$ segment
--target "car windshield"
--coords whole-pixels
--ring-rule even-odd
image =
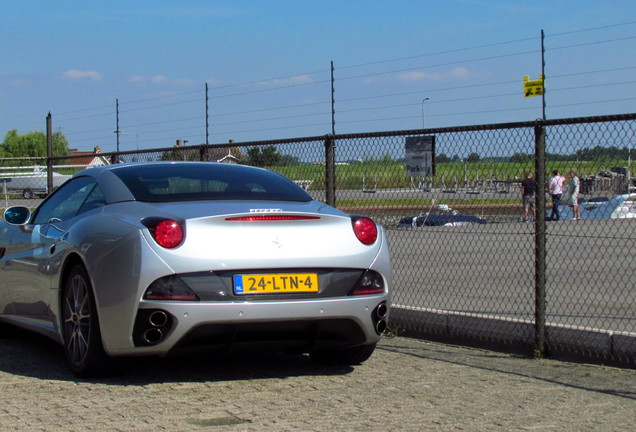
[[[123,166],[112,170],[122,181],[138,201],[151,202],[163,202],[205,200],[274,200],[307,202],[312,199],[303,189],[287,178],[272,172],[245,166],[210,163],[176,163],[178,164],[135,165]]]

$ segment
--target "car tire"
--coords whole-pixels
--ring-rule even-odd
[[[77,264],[72,269],[66,281],[63,293],[61,310],[64,348],[66,357],[72,371],[79,377],[89,377],[110,375],[112,371],[109,359],[103,348],[96,306],[89,278],[84,268]]]
[[[309,353],[312,360],[320,364],[331,365],[358,365],[369,359],[376,347],[376,343],[373,344],[363,345],[351,348],[336,350],[319,350]]]
[[[24,189],[22,193],[23,198],[28,199],[34,198],[33,197],[33,191],[29,189]]]

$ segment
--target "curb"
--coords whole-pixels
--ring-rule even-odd
[[[439,341],[450,341],[491,348],[523,350],[531,353],[535,345],[535,327],[533,322],[527,320],[488,316],[450,311],[419,308],[400,305],[393,305],[391,309],[391,326],[404,330],[411,336],[424,339],[430,338]],[[575,360],[597,360],[610,361],[626,367],[636,367],[636,358],[632,357],[636,349],[636,333],[619,332],[608,330],[546,323],[546,347],[551,357],[565,356]]]

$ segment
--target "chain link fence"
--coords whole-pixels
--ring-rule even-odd
[[[196,146],[184,146],[129,152],[48,158],[52,177],[69,175],[94,164],[165,160],[200,160],[257,165],[276,171],[296,181],[314,197],[348,212],[370,216],[386,228],[391,246],[394,277],[391,331],[428,338],[469,343],[502,345],[538,354],[561,354],[636,365],[636,196],[630,168],[636,125],[636,114],[628,115],[436,129],[312,137],[288,140]],[[579,180],[578,206],[581,220],[575,220],[574,207],[560,206],[560,221],[554,220],[549,185],[555,170],[565,177],[565,191],[574,176]],[[435,162],[434,171],[415,177],[407,166],[406,144],[418,139],[434,145]],[[29,198],[22,189],[6,187],[16,180],[3,182],[5,205],[25,202],[34,207],[38,195]],[[527,213],[522,203],[522,182],[529,174],[536,182],[538,191]],[[14,173],[17,167],[34,166],[36,161],[3,161],[3,170]]]
[[[394,270],[393,324],[397,329],[430,338],[512,346],[541,353],[558,353],[632,364],[636,361],[636,298],[634,253],[636,249],[636,192],[631,174],[631,149],[634,144],[634,116],[594,118],[395,133],[386,135],[352,136],[337,140],[339,154],[355,154],[361,162],[360,172],[345,185],[338,175],[337,205],[346,211],[372,215],[388,229]],[[403,161],[406,140],[417,134],[435,136],[435,151],[438,161],[434,177],[407,178]],[[560,206],[561,220],[553,220],[552,199],[547,188],[555,170],[565,176],[565,190],[571,181],[570,172],[580,180],[579,206],[581,220],[574,220],[573,207]],[[522,181],[528,173],[540,184],[533,208],[527,214],[522,203]]]

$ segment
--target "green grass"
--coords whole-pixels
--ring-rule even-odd
[[[490,180],[506,180],[521,179],[525,171],[534,171],[534,165],[505,162],[452,162],[438,164],[435,178],[410,178],[406,176],[404,164],[394,161],[372,161],[367,162],[336,166],[336,185],[339,190],[347,189],[362,190],[364,178],[366,189],[397,189],[418,187],[418,181],[431,181],[430,188],[452,187],[456,182],[459,187],[465,187],[464,178],[468,179],[468,187],[476,184],[485,185]],[[266,168],[280,173],[294,180],[308,180],[312,182],[308,190],[325,190],[325,165],[319,164],[302,163],[297,165],[283,166],[270,166]],[[602,170],[607,170],[615,166],[627,166],[627,160],[603,160],[594,162],[584,161],[546,162],[546,179],[551,178],[551,171],[557,169],[564,175],[572,168],[581,176],[595,174]],[[377,198],[368,196],[361,200],[345,199],[337,199],[338,207],[372,207],[385,208],[430,205],[430,198]],[[478,196],[474,198],[458,200],[445,196],[444,203],[452,206],[465,205],[471,206],[516,205],[520,202],[518,197],[503,197],[484,199]]]
[[[482,206],[501,206],[520,205],[520,198],[508,198],[466,199],[448,198],[444,197],[443,202],[437,199],[433,203],[431,198],[377,198],[355,199],[343,199],[337,198],[337,203],[338,207],[356,207],[393,208],[416,207],[435,205],[435,203],[441,203],[449,205],[452,207],[465,206],[481,207]]]
[[[486,162],[450,162],[436,165],[436,177],[431,179],[433,188],[442,187],[442,183],[448,188],[456,181],[463,187],[465,177],[471,185],[477,180],[481,183],[490,180],[507,180],[522,179],[525,171],[534,172],[534,165],[503,162],[492,163]],[[416,182],[420,179],[406,177],[404,164],[396,162],[366,162],[357,164],[336,166],[336,184],[339,189],[361,189],[364,178],[367,188],[389,189],[394,188],[407,188],[412,186],[411,180]],[[546,167],[546,179],[550,179],[552,170],[557,169],[564,175],[572,168],[581,176],[596,174],[602,170],[607,170],[615,166],[627,166],[627,161],[617,160],[605,160],[596,162],[547,162]],[[291,166],[271,166],[267,168],[280,173],[294,180],[312,180],[312,190],[323,190],[325,182],[324,165],[312,164],[299,164]]]

